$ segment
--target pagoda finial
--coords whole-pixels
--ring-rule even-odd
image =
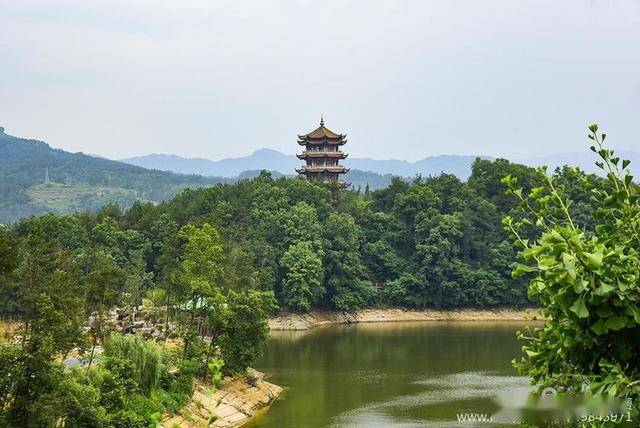
[[[321,115],[320,126],[324,126],[324,122],[323,115]]]

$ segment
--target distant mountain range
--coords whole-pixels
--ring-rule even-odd
[[[186,174],[198,174],[207,176],[235,177],[245,171],[265,169],[287,175],[295,175],[294,169],[303,163],[293,155],[287,155],[271,149],[260,149],[245,157],[229,158],[216,161],[199,158],[191,159],[175,155],[155,154],[124,159],[120,161],[146,168],[163,170]],[[426,176],[447,173],[453,174],[466,181],[471,172],[471,166],[477,155],[439,155],[431,156],[415,162],[400,160],[377,160],[365,158],[348,158],[342,162],[352,170],[345,179],[360,187],[366,184],[365,174],[371,182],[382,183],[390,181],[391,176],[413,177],[419,174]],[[509,160],[530,166],[548,165],[550,171],[564,165],[578,166],[589,173],[601,173],[595,165],[596,155],[586,149],[585,152],[560,154]],[[628,151],[616,152],[620,157],[631,160],[631,170],[636,177],[640,172],[640,152]],[[491,157],[479,156],[485,159],[492,159]],[[379,187],[370,183],[371,188]],[[386,179],[380,176],[388,175]]]
[[[174,155],[153,154],[119,161],[109,160],[98,156],[55,149],[41,141],[10,136],[0,126],[0,223],[49,212],[63,213],[97,209],[110,202],[126,207],[137,201],[159,202],[170,198],[186,187],[194,188],[256,177],[262,169],[271,171],[273,176],[295,175],[294,169],[303,163],[294,156],[267,149],[258,150],[248,156],[215,161],[204,159],[189,159]],[[379,160],[348,157],[344,163],[351,169],[345,178],[355,189],[369,187],[372,191],[387,186],[394,176],[412,178],[419,174],[423,176],[451,173],[464,180],[470,175],[472,164],[476,156],[442,155],[428,157],[415,162],[396,160]],[[565,164],[578,166],[589,172],[599,172],[594,163],[597,157],[588,151],[582,153],[571,153],[513,160],[530,166],[547,165],[552,169]],[[640,152],[619,152],[620,157],[632,160],[632,171],[637,177],[640,173]]]
[[[144,156],[121,159],[121,161],[146,168],[163,170],[186,174],[198,174],[206,176],[236,177],[244,171],[249,170],[264,169],[288,175],[295,174],[294,170],[303,163],[294,155],[287,155],[273,149],[260,149],[245,157],[229,158],[216,161],[200,158],[186,158],[175,155],[163,154],[152,154]],[[393,176],[412,177],[418,174],[425,176],[446,173],[454,174],[462,179],[466,179],[470,174],[471,166],[476,156],[448,155],[440,155],[427,157],[415,162],[400,160],[378,160],[366,158],[347,158],[343,163],[353,171],[370,172],[381,175],[389,174]]]
[[[517,159],[513,159],[513,162],[535,167],[546,165],[549,171],[553,171],[556,168],[564,165],[577,166],[589,173],[602,174],[602,170],[597,167],[594,163],[600,158],[595,154],[587,149],[583,152],[575,153],[568,153]],[[622,159],[627,159],[631,161],[629,168],[634,177],[636,182],[640,176],[640,152],[632,151],[616,151],[614,154]]]

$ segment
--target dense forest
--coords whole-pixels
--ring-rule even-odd
[[[541,183],[537,170],[500,159],[496,161],[477,159],[467,183],[447,174],[427,178],[417,177],[411,183],[395,177],[387,188],[375,191],[343,191],[297,178],[273,178],[265,171],[256,178],[199,189],[186,189],[170,201],[158,204],[138,202],[125,211],[113,203],[97,211],[60,216],[52,214],[29,218],[16,223],[5,232],[18,242],[23,241],[34,227],[41,228],[46,239],[74,252],[104,249],[122,269],[129,271],[131,262],[145,279],[137,293],[137,302],[147,293],[159,292],[171,296],[174,286],[171,274],[184,256],[178,249],[185,242],[180,231],[187,226],[212,228],[223,249],[221,284],[230,289],[251,289],[274,292],[282,309],[304,312],[316,306],[346,311],[368,306],[393,306],[425,308],[520,306],[529,304],[524,281],[515,281],[510,277],[516,254],[501,221],[506,215],[516,215],[517,203],[505,193],[501,179],[507,175],[518,176],[527,190]],[[574,202],[573,209],[578,222],[588,228],[593,227],[589,194],[577,180],[579,174],[594,183],[603,179],[567,167],[554,173]],[[21,313],[16,288],[3,287],[2,313]]]
[[[0,346],[0,423],[15,426],[148,426],[164,414],[178,411],[192,395],[195,381],[215,385],[223,375],[247,375],[246,369],[260,356],[267,338],[267,317],[279,310],[304,312],[317,307],[347,312],[365,307],[448,308],[475,307],[519,307],[540,304],[540,295],[527,286],[537,269],[517,264],[514,236],[527,246],[537,236],[536,223],[528,220],[522,197],[530,192],[545,203],[550,199],[542,190],[550,184],[570,202],[572,227],[585,233],[594,231],[599,200],[592,193],[607,180],[567,166],[550,174],[503,160],[475,160],[468,182],[447,174],[405,181],[395,177],[387,188],[374,191],[344,190],[298,178],[274,177],[263,171],[257,178],[196,189],[186,189],[169,201],[157,204],[137,201],[126,211],[111,203],[96,212],[34,216],[0,228],[0,312],[23,320],[16,342]],[[107,321],[114,308],[153,308],[167,327],[161,342],[114,332]],[[69,355],[81,354],[82,364],[65,370]]]

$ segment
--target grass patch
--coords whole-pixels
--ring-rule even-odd
[[[131,189],[127,189],[115,187],[95,186],[80,184],[46,183],[33,186],[27,189],[27,193],[34,203],[46,207],[52,211],[59,214],[85,210],[86,209],[93,210],[98,209],[108,203],[117,203],[122,206],[129,206],[137,200],[141,200],[137,191]]]

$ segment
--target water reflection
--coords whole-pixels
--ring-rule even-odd
[[[307,332],[273,332],[266,355],[255,367],[270,374],[273,382],[287,388],[284,396],[251,425],[257,427],[389,426],[460,426],[455,414],[468,412],[491,413],[499,410],[495,399],[499,394],[527,390],[528,380],[516,376],[510,361],[519,355],[520,347],[515,338],[515,331],[526,324],[520,322],[423,322],[417,323],[358,324],[323,328]]]

